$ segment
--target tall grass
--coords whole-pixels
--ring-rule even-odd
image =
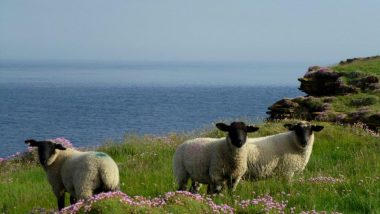
[[[316,134],[316,140],[310,162],[303,173],[295,176],[292,183],[275,177],[255,182],[249,181],[242,181],[234,194],[226,192],[218,196],[210,196],[215,204],[226,204],[233,208],[236,213],[262,213],[269,212],[276,213],[280,209],[267,207],[274,206],[283,207],[286,213],[299,213],[303,211],[333,211],[347,213],[380,213],[380,139],[363,129],[356,127],[344,126],[325,123],[320,123],[325,126],[324,130]],[[148,200],[163,197],[169,192],[175,191],[177,187],[172,174],[172,157],[176,147],[186,139],[196,136],[210,136],[219,137],[225,134],[214,129],[189,135],[183,134],[173,134],[162,137],[128,135],[123,142],[109,142],[98,149],[111,155],[115,160],[120,168],[121,182],[121,191],[132,197],[141,196]],[[17,158],[13,160],[0,162],[0,213],[27,213],[33,211],[53,211],[56,207],[56,200],[53,195],[44,173],[35,160],[28,161]],[[198,201],[191,197],[179,194],[167,200],[165,205],[156,207],[142,206],[135,207],[121,203],[119,199],[112,199],[102,200],[92,205],[94,213],[163,213],[205,213],[214,211],[203,201]],[[261,129],[249,137],[262,136],[286,131],[282,126],[284,122],[280,121],[260,124]],[[200,194],[205,194],[206,190],[203,186]]]

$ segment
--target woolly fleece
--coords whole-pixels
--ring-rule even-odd
[[[311,155],[314,141],[314,132],[310,137],[308,144],[305,148],[299,148],[296,135],[293,131],[283,133],[259,138],[253,138],[247,139],[247,146],[248,156],[247,160],[248,168],[247,172],[245,176],[250,179],[260,179],[276,175],[291,179],[295,173],[303,171],[307,164]]]
[[[215,138],[199,138],[195,139],[189,140],[178,146],[173,159],[173,171],[180,190],[185,190],[188,179],[191,178],[192,181],[211,185],[211,189],[224,186],[224,183],[227,182],[228,186],[234,190],[237,184],[247,169],[247,153],[244,145],[240,149],[234,146],[224,138],[217,139]]]
[[[77,199],[86,199],[101,191],[113,191],[119,189],[119,171],[117,166],[113,159],[104,153],[94,152],[82,152],[69,148],[65,150],[56,150],[56,154],[50,157],[48,161],[48,166],[44,167],[50,184],[51,184],[53,191],[57,198],[63,195],[66,190],[68,192]]]

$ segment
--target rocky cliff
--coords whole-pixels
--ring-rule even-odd
[[[289,99],[289,97],[278,101],[268,108],[269,119],[287,119],[294,118],[310,120],[328,121],[342,123],[354,123],[361,122],[366,124],[369,128],[379,131],[380,127],[380,56],[373,57],[348,59],[335,66],[329,67],[312,66],[308,69],[304,76],[298,79],[301,83],[299,89],[307,94],[306,96]]]

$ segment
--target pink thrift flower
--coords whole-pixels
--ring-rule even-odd
[[[7,160],[4,158],[0,158],[0,163],[5,162]]]
[[[63,137],[58,137],[60,138],[51,139],[49,139],[47,140],[55,143],[61,144],[66,148],[74,148],[73,144],[68,140]]]

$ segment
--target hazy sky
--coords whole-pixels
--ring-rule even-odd
[[[286,1],[260,1],[238,0],[234,1],[218,0],[150,0],[114,0],[110,1],[88,0],[0,0],[0,60],[90,60],[113,61],[321,61],[336,62],[342,59],[360,56],[380,55],[380,1],[325,0],[311,1],[290,0]]]

